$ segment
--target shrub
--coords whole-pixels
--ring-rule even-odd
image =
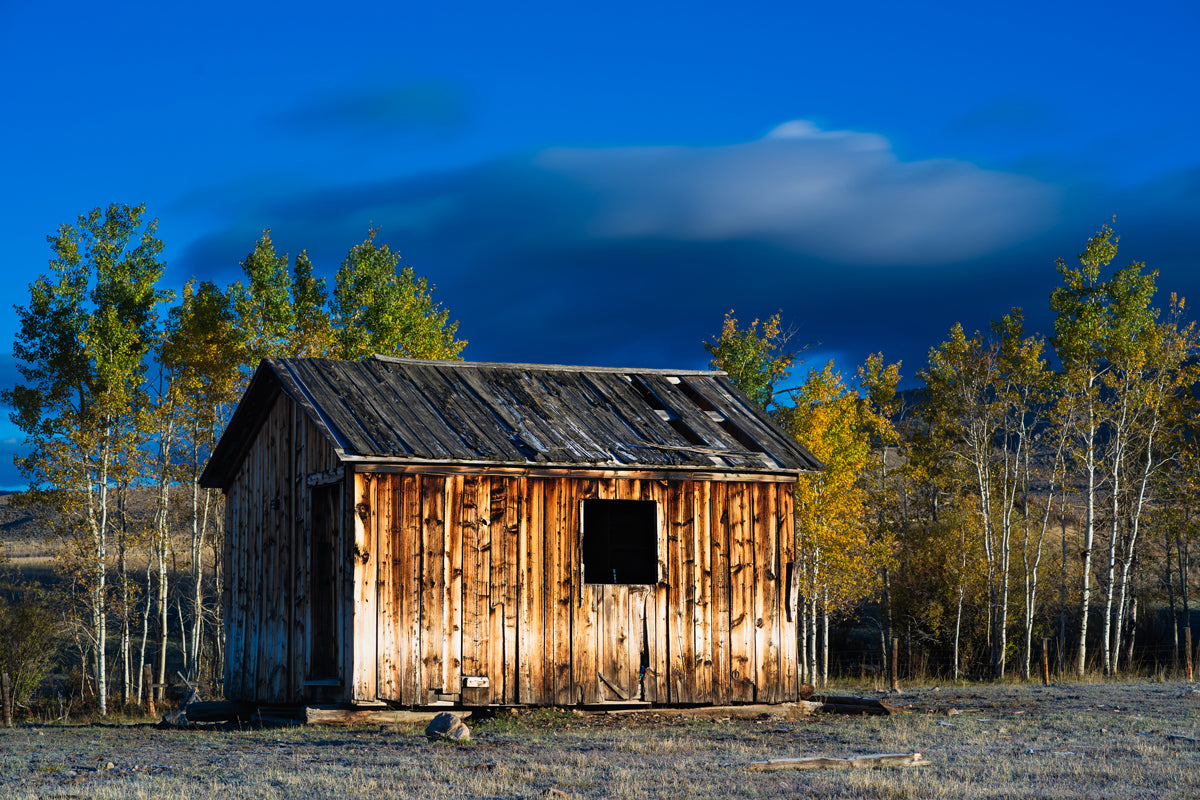
[[[46,676],[58,651],[60,625],[56,614],[39,590],[28,587],[19,599],[14,599],[11,593],[0,594],[0,672],[9,673],[12,682],[14,706],[25,705]]]

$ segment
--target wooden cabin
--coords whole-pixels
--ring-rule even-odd
[[[800,473],[822,468],[814,457],[736,389],[725,373],[408,360],[377,356],[364,360],[264,359],[200,479],[225,493],[226,697],[263,704],[335,703],[413,707],[435,705],[717,704],[786,701],[798,699],[793,486]]]

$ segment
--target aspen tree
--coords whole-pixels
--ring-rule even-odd
[[[29,305],[17,308],[20,326],[13,349],[23,381],[2,394],[14,410],[11,417],[25,434],[30,453],[17,461],[32,490],[55,509],[86,556],[84,577],[91,651],[100,715],[108,713],[107,669],[109,544],[116,520],[111,496],[145,437],[132,418],[141,401],[147,356],[155,338],[156,307],[166,296],[156,288],[165,267],[160,260],[162,245],[156,235],[157,221],[144,221],[145,206],[112,205],[79,216],[75,225],[65,224],[47,238],[52,250],[50,270],[30,285]]]
[[[449,312],[431,298],[435,287],[422,277],[418,277],[410,266],[400,266],[400,257],[386,245],[375,245],[376,229],[372,228],[363,242],[351,248],[337,273],[330,307],[334,336],[333,352],[338,358],[359,359],[376,353],[403,357],[429,359],[460,359],[466,341],[456,339],[458,323],[449,321]]]

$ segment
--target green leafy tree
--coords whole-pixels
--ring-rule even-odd
[[[761,323],[757,318],[745,329],[739,328],[734,312],[730,311],[725,316],[720,336],[713,342],[705,342],[704,347],[711,357],[711,368],[725,371],[737,387],[761,408],[768,409],[773,405],[777,386],[789,376],[792,368],[796,365],[796,354],[786,349],[792,335],[781,328],[779,313]]]
[[[328,292],[324,280],[316,277],[306,251],[301,251],[294,261],[292,283],[292,305],[295,318],[291,333],[290,354],[295,356],[320,357],[328,355],[334,347],[333,327],[328,308]]]
[[[410,266],[399,267],[399,257],[385,245],[375,245],[376,229],[372,228],[363,242],[352,247],[337,273],[331,306],[334,335],[333,354],[339,358],[360,359],[376,353],[422,359],[459,359],[466,342],[456,338],[458,323],[449,321],[449,312],[431,298],[434,287],[424,278],[418,278]]]
[[[247,370],[246,381],[263,358],[293,355],[292,348],[295,342],[294,332],[297,316],[292,297],[293,281],[288,266],[288,256],[277,254],[268,229],[264,231],[254,248],[241,263],[246,282],[237,282],[230,289],[229,293],[239,319],[239,326],[244,337],[245,359]]]

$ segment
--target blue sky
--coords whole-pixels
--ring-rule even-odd
[[[1123,263],[1136,258],[1161,271],[1160,290],[1200,297],[1194,242],[1200,232],[1200,16],[1194,3],[1061,3],[699,3],[335,4],[33,4],[0,1],[0,62],[5,105],[0,233],[7,287],[0,309],[0,382],[12,384],[13,303],[25,302],[25,286],[47,267],[46,235],[97,205],[144,202],[160,223],[170,286],[194,277],[230,283],[264,227],[292,255],[304,248],[328,277],[373,223],[459,320],[467,359],[664,367],[704,367],[703,339],[712,337],[730,308],[744,321],[780,310],[813,367],[831,356],[850,371],[869,352],[881,351],[911,377],[955,321],[980,329],[1013,306],[1024,306],[1032,327],[1048,332],[1054,258],[1079,253],[1087,236],[1116,214]],[[7,421],[0,426],[0,488],[19,482],[8,463],[20,436]]]

